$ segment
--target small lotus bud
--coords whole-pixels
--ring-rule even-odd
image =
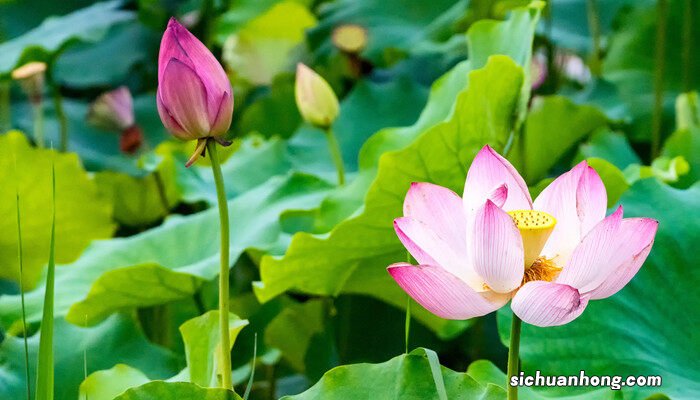
[[[159,45],[157,105],[159,114],[164,125],[171,134],[182,140],[197,140],[211,137],[216,138],[225,135],[231,124],[234,102],[231,84],[222,66],[204,44],[174,19],[171,19]]]
[[[300,62],[297,66],[297,72],[295,88],[295,95],[297,106],[303,118],[309,123],[320,128],[326,128],[330,127],[338,115],[339,111],[338,99],[329,84],[318,74]]]
[[[41,103],[45,78],[46,64],[42,62],[29,62],[12,71],[11,75],[13,79],[18,81],[29,98],[32,103],[36,104]]]
[[[547,58],[545,54],[541,52],[536,52],[532,57],[530,73],[531,81],[531,86],[532,90],[538,89],[546,80],[548,75]]]
[[[122,132],[134,125],[135,121],[133,107],[133,100],[130,92],[128,88],[123,86],[114,90],[101,94],[91,105],[87,117],[88,123],[102,130],[118,132]]]
[[[345,24],[339,26],[333,30],[332,37],[332,42],[337,48],[343,52],[351,54],[359,54],[364,50],[367,44],[368,36],[366,29],[360,25],[354,24]]]

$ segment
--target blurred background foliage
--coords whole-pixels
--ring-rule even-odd
[[[234,379],[238,393],[244,393],[250,372],[255,371],[250,399],[438,399],[438,376],[449,399],[503,398],[510,310],[470,321],[446,321],[433,316],[408,299],[384,270],[389,263],[406,260],[406,252],[393,233],[391,220],[401,214],[402,200],[411,181],[430,181],[461,193],[468,164],[485,143],[505,153],[524,175],[534,197],[555,176],[584,158],[602,175],[612,206],[623,203],[627,216],[645,215],[661,221],[654,249],[638,276],[617,296],[591,305],[580,320],[558,328],[525,327],[521,354],[524,371],[557,374],[663,375],[662,388],[554,388],[521,391],[522,398],[613,399],[699,399],[700,340],[697,336],[700,274],[693,252],[700,239],[700,106],[700,4],[692,0],[432,0],[139,0],[85,1],[0,0],[0,285],[0,399],[25,398],[23,335],[29,336],[30,370],[34,373],[44,289],[50,221],[47,197],[52,162],[57,174],[56,399],[228,399],[232,394],[199,388],[211,374],[218,255],[216,197],[206,159],[189,170],[183,166],[194,145],[169,139],[157,115],[155,101],[158,44],[168,18],[174,15],[210,47],[226,67],[235,91],[234,121],[223,167],[232,220],[232,320]],[[297,62],[308,64],[330,82],[341,101],[340,117],[333,124],[350,182],[338,188],[322,132],[302,121],[294,101],[294,69]],[[134,95],[135,118],[145,137],[136,154],[121,153],[118,135],[96,129],[85,121],[89,105],[100,93],[125,84]],[[68,134],[67,152],[34,148],[31,106],[9,72],[29,60],[48,63],[45,111],[46,142],[59,149],[62,129]],[[333,31],[349,23],[365,29],[368,43],[358,52],[342,51],[333,40]],[[23,282],[19,283],[14,193],[20,193],[25,260]],[[27,333],[21,328],[20,283],[26,291]],[[404,338],[407,305],[412,319],[408,344]]]

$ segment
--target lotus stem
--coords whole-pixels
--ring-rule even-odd
[[[58,85],[54,84],[53,87],[53,102],[57,120],[58,120],[60,133],[60,146],[59,150],[62,152],[66,152],[68,149],[68,125],[66,116],[64,111],[63,104],[63,99],[60,92]]]
[[[9,81],[0,81],[0,133],[7,131],[11,128],[12,124],[11,121],[11,108],[10,89],[10,85]]]
[[[593,46],[590,63],[591,70],[594,76],[600,76],[602,71],[601,50],[601,26],[598,9],[597,0],[587,0],[587,13],[589,29],[592,39],[592,46]]]
[[[345,182],[344,165],[341,150],[338,142],[333,130],[329,127],[325,131],[328,142],[330,153],[336,168],[337,172],[338,185],[343,186]]]
[[[207,139],[206,147],[209,154],[216,187],[218,205],[220,222],[220,234],[221,240],[219,286],[219,312],[221,365],[218,367],[221,375],[221,387],[232,391],[231,370],[230,339],[229,334],[229,270],[230,266],[229,261],[229,217],[228,206],[220,162],[217,151],[216,141],[212,139]]]
[[[665,49],[667,29],[667,22],[668,4],[667,0],[658,0],[657,7],[657,14],[658,18],[656,35],[654,93],[654,102],[652,126],[651,159],[655,159],[659,155],[661,140],[661,134],[663,114],[664,90],[665,58]]]
[[[45,148],[44,131],[44,124],[43,101],[41,100],[32,102],[33,118],[33,122],[34,138],[37,148]]]
[[[506,378],[507,396],[507,400],[518,400],[518,386],[510,386],[510,377],[519,375],[519,351],[522,321],[513,313],[512,319],[509,350],[508,355],[507,374]]]
[[[688,92],[692,90],[692,68],[691,64],[693,40],[693,7],[692,0],[684,0],[683,21],[683,35],[682,40],[683,46],[682,55],[683,77],[683,91]]]

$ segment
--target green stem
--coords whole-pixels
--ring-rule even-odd
[[[654,89],[654,104],[652,124],[652,132],[651,155],[652,160],[658,157],[660,149],[663,112],[664,83],[665,65],[665,48],[666,40],[668,4],[667,0],[658,0],[657,7],[657,12],[658,20],[657,24],[656,41]]]
[[[510,386],[510,377],[519,375],[519,353],[521,330],[522,321],[513,313],[510,336],[510,346],[509,346],[506,383],[507,391],[507,400],[518,400],[518,390],[517,386]]]
[[[221,237],[220,267],[219,286],[219,315],[221,350],[221,360],[220,373],[222,378],[221,385],[224,389],[232,390],[231,373],[231,362],[229,328],[229,271],[230,267],[229,260],[229,217],[228,206],[222,173],[217,151],[216,142],[211,139],[207,139],[207,150],[210,156],[212,169],[216,187],[220,221]]]
[[[683,67],[683,91],[688,92],[692,90],[691,79],[692,70],[691,69],[691,63],[693,40],[693,13],[692,0],[684,0],[683,41],[682,61]]]
[[[409,344],[410,333],[411,317],[411,297],[407,296],[406,308],[405,323],[405,353],[408,354]]]
[[[0,81],[0,133],[7,131],[12,127],[11,119],[11,108],[10,89],[10,85],[9,81]]]
[[[57,85],[53,85],[53,97],[54,107],[57,119],[59,123],[60,135],[60,151],[65,153],[68,149],[68,125],[66,116],[64,111],[63,104],[63,100],[59,89]]]
[[[341,150],[339,144],[335,135],[330,127],[325,131],[328,142],[330,152],[337,171],[338,181],[338,185],[342,186],[345,183],[344,166]]]
[[[45,148],[44,131],[44,121],[43,102],[40,100],[32,103],[33,115],[33,120],[34,138],[37,148]]]
[[[601,26],[598,9],[597,2],[596,0],[587,0],[587,13],[589,29],[592,37],[593,52],[592,53],[590,63],[591,71],[594,76],[600,76],[602,68],[601,55]]]

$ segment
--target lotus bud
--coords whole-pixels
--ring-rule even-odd
[[[130,154],[136,153],[143,143],[144,139],[141,129],[136,125],[134,115],[132,95],[127,87],[122,86],[114,90],[104,93],[97,98],[91,105],[86,118],[88,123],[96,128],[121,134],[120,135],[120,150],[125,153]]]
[[[167,130],[176,137],[183,140],[200,140],[214,138],[223,143],[222,136],[226,134],[231,124],[234,102],[231,84],[223,68],[211,52],[192,34],[172,17],[161,40],[158,64],[158,77],[157,106],[160,117]]]
[[[340,50],[345,53],[352,54],[358,54],[362,52],[367,45],[368,35],[365,28],[356,24],[344,24],[335,28],[332,34],[332,43]]]
[[[32,103],[37,104],[41,102],[43,92],[45,77],[47,66],[44,62],[29,62],[12,71],[11,75],[13,79],[18,81],[29,98]]]
[[[87,117],[88,123],[100,129],[108,131],[122,132],[134,125],[135,121],[133,107],[133,100],[130,92],[128,88],[123,86],[114,90],[101,94],[91,105]]]
[[[297,72],[295,88],[295,95],[297,106],[303,118],[309,123],[320,128],[325,129],[330,127],[338,115],[339,111],[338,99],[330,86],[322,77],[302,63],[297,64]]]

